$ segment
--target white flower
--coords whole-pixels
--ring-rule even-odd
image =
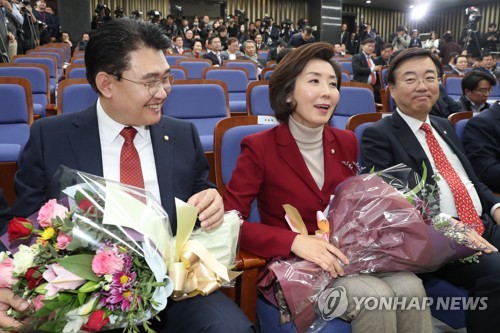
[[[14,268],[13,272],[16,274],[24,274],[27,270],[29,268],[33,266],[33,262],[35,257],[35,253],[33,249],[32,248],[25,245],[20,245],[19,247],[19,251],[13,255],[14,263]]]
[[[92,297],[87,303],[73,310],[69,311],[66,315],[68,321],[62,332],[65,333],[76,333],[80,332],[80,328],[86,323],[88,319],[88,315],[93,311],[98,297]]]

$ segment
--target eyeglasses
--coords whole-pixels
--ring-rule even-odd
[[[427,77],[423,79],[409,78],[403,80],[402,82],[408,86],[413,87],[415,87],[422,83],[427,86],[427,85],[431,85],[437,83],[439,83],[439,79],[440,78],[431,76],[432,77]]]
[[[474,90],[484,95],[488,94],[488,95],[492,93],[492,89],[482,88],[480,89],[478,89]]]
[[[173,85],[174,80],[174,76],[173,74],[169,74],[162,79],[154,81],[148,82],[141,82],[132,80],[122,77],[115,75],[117,80],[123,79],[123,80],[142,85],[148,89],[148,94],[152,97],[159,91],[161,87],[165,90],[166,90]]]

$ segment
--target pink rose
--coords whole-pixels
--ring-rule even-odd
[[[45,300],[45,295],[38,295],[32,300],[32,304],[34,308],[35,311],[37,311],[41,309],[45,304],[43,302],[44,298]]]
[[[68,245],[72,242],[72,237],[60,231],[57,237],[57,247],[62,250],[66,249]]]
[[[10,287],[18,281],[13,276],[14,265],[14,261],[12,258],[8,257],[4,254],[3,253],[4,257],[3,259],[0,263],[0,288],[3,288]]]
[[[74,290],[88,281],[72,273],[64,268],[59,264],[52,264],[47,266],[47,270],[43,273],[43,277],[48,283],[45,287],[48,297],[54,296],[60,290]]]
[[[41,227],[47,227],[52,226],[51,220],[60,217],[61,219],[65,218],[68,213],[68,209],[65,206],[58,204],[56,199],[51,199],[39,210],[37,219]]]
[[[108,249],[97,253],[94,257],[92,261],[92,269],[97,276],[102,276],[108,274],[112,274],[123,269],[124,263],[123,259],[118,256],[112,249]]]

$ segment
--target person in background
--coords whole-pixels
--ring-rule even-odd
[[[252,202],[256,199],[260,217],[260,223],[245,221],[242,226],[240,248],[268,259],[279,257],[289,257],[293,255],[316,264],[335,278],[334,287],[345,287],[349,303],[346,312],[340,318],[351,322],[352,332],[432,332],[431,316],[428,308],[422,311],[356,309],[353,296],[378,297],[403,295],[407,296],[424,297],[425,291],[421,282],[413,273],[405,272],[373,274],[362,274],[346,277],[341,266],[349,261],[338,248],[314,235],[317,228],[316,212],[325,210],[338,184],[352,175],[352,171],[344,164],[346,160],[355,163],[358,155],[358,146],[354,132],[329,127],[329,122],[339,101],[341,81],[341,70],[339,64],[331,60],[334,52],[332,44],[320,42],[302,46],[292,51],[279,63],[270,79],[269,92],[271,106],[280,124],[273,128],[245,137],[241,144],[241,152],[231,179],[227,185],[224,200],[225,209],[240,211],[245,220],[249,218]],[[291,231],[286,222],[283,204],[289,204],[297,208],[303,219],[309,234],[305,236]],[[276,321],[279,316],[276,308]]]
[[[202,58],[203,52],[203,44],[201,40],[200,39],[196,39],[195,41],[194,39],[193,47],[191,55],[194,58]],[[189,57],[189,54],[188,55]]]
[[[446,32],[442,37],[443,41],[440,45],[439,50],[439,54],[441,58],[441,64],[444,66],[449,63],[451,58],[453,58],[452,53],[456,52],[454,53],[460,54],[462,51],[461,47],[454,41],[454,38],[452,34],[448,32]]]
[[[245,56],[243,52],[239,51],[239,46],[238,39],[234,37],[230,37],[228,40],[227,50],[221,52],[222,55],[229,60],[235,60],[239,58],[241,58]]]
[[[410,44],[410,36],[406,33],[406,29],[403,25],[399,25],[396,29],[396,33],[392,43],[393,46],[395,51],[400,51],[404,50],[408,48]]]
[[[286,42],[282,41],[280,41],[275,48],[270,48],[272,49],[268,52],[267,59],[265,60],[269,61],[273,60],[277,60],[278,55],[282,50],[286,48]]]
[[[256,49],[256,43],[252,40],[247,40],[243,45],[244,52],[245,58],[246,59],[254,61],[257,65],[259,70],[258,69],[258,74],[260,74],[260,70],[261,70],[266,67],[267,63],[265,59],[259,56]]]
[[[216,35],[211,37],[208,40],[208,46],[207,48],[209,51],[201,56],[204,57],[202,58],[211,60],[214,67],[218,67],[222,66],[223,60],[227,60],[221,53],[221,43],[220,38]]]
[[[461,76],[463,76],[466,74],[465,70],[467,69],[468,65],[468,61],[466,56],[460,55],[456,55],[452,60],[453,65],[453,69],[452,74],[457,74]]]
[[[382,48],[381,53],[381,55],[373,60],[375,65],[381,65],[385,67],[389,66],[390,60],[394,49],[391,43],[385,43]]]
[[[382,70],[383,65],[377,64],[372,60],[372,54],[375,48],[375,41],[369,38],[364,40],[361,42],[362,52],[357,54],[352,57],[353,81],[358,82],[367,83],[374,87],[374,95],[376,103],[380,103],[380,84],[378,76],[378,72]]]
[[[496,79],[484,71],[473,70],[467,73],[466,73],[461,82],[462,90],[462,95],[458,101],[458,103],[463,111],[468,111],[479,112],[488,109],[490,105],[487,100],[491,92],[491,88],[497,84]]]
[[[488,31],[481,36],[481,47],[483,50],[483,52],[494,52],[498,51],[498,47],[500,44],[500,34],[497,30],[497,24],[493,22],[488,25]]]
[[[78,49],[79,51],[83,51],[85,50],[88,43],[90,39],[90,34],[88,32],[84,32],[80,41],[78,44]]]
[[[420,37],[419,39],[419,34],[418,30],[414,29],[413,31],[412,29],[412,35],[411,33],[409,48],[420,47],[420,48],[422,47],[422,43]]]
[[[439,49],[439,47],[440,41],[435,32],[436,31],[431,31],[430,34],[429,39],[428,39],[424,42],[423,47],[429,49],[434,46],[438,51]]]
[[[495,60],[492,54],[485,52],[479,56],[477,66],[473,69],[475,70],[484,72],[490,75],[494,78],[496,79],[496,76],[494,72],[494,68],[496,64]]]
[[[313,30],[310,26],[305,26],[302,31],[295,34],[291,36],[289,41],[288,42],[287,47],[298,47],[305,44],[315,42],[315,38],[312,34]]]
[[[71,53],[72,55],[75,48],[75,47],[72,43],[70,39],[70,37],[69,32],[65,31],[62,31],[61,36],[61,42],[64,43],[68,44],[71,48]]]

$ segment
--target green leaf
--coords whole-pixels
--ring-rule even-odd
[[[85,304],[87,298],[87,294],[82,292],[81,292],[77,294],[79,305],[81,305]]]
[[[91,266],[94,255],[90,254],[80,254],[76,255],[68,256],[67,257],[55,259],[55,262],[59,263],[66,269],[76,275],[80,277],[88,280],[97,282],[100,280],[95,274],[92,270],[92,266]]]

